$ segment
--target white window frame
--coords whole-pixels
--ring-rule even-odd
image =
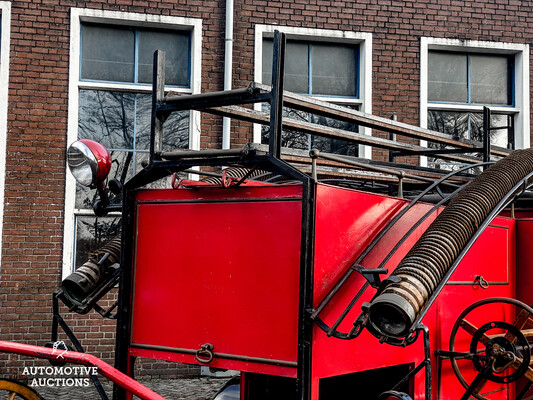
[[[201,87],[201,61],[202,19],[145,14],[77,8],[71,8],[70,56],[68,122],[67,143],[69,144],[77,140],[78,130],[78,98],[80,89],[110,89],[123,90],[140,93],[151,93],[152,89],[151,85],[92,82],[80,80],[80,36],[81,24],[88,22],[101,24],[120,25],[138,28],[171,29],[176,30],[187,30],[191,32],[191,65],[190,88],[171,88],[172,91],[191,94],[200,93]],[[95,215],[75,208],[75,180],[67,170],[65,188],[65,212],[62,278],[67,277],[73,270],[76,225],[75,227],[75,216]],[[195,111],[191,111],[189,131],[189,149],[200,150],[200,114]]]
[[[285,33],[289,40],[317,41],[353,44],[359,45],[359,99],[355,99],[334,97],[328,97],[320,96],[319,100],[328,101],[338,104],[356,104],[360,106],[359,110],[365,113],[372,113],[372,34],[370,33],[335,30],[304,28],[270,25],[261,25],[257,24],[255,28],[254,73],[254,80],[257,82],[262,82],[262,54],[263,38],[273,37],[275,30]],[[359,157],[367,158],[371,159],[371,147],[359,145]],[[261,126],[257,124],[254,125],[253,139],[255,143],[261,143]],[[371,135],[371,128],[360,127],[360,133]],[[255,108],[259,111],[261,106],[256,104]]]
[[[6,160],[7,121],[8,111],[8,96],[9,74],[10,44],[11,2],[5,1],[0,1],[1,32],[0,55],[0,237],[2,237],[3,223],[4,207]],[[1,248],[2,244],[0,240],[0,258],[1,256]]]
[[[428,54],[430,50],[437,50],[473,53],[514,55],[514,106],[491,106],[491,111],[508,113],[510,112],[517,113],[515,119],[515,149],[530,148],[529,74],[529,45],[525,44],[504,43],[481,41],[466,41],[455,39],[449,39],[426,37],[421,37],[420,67],[420,126],[427,129],[428,119],[428,110],[434,109],[454,111],[473,111],[482,112],[483,105],[437,104],[428,102]],[[427,166],[427,157],[420,157],[420,165]],[[426,146],[427,141],[421,141],[421,145]]]

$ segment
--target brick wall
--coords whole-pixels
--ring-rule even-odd
[[[201,18],[203,26],[202,61],[202,91],[223,90],[224,32],[224,1],[179,0],[149,1],[127,0],[100,1],[27,0],[12,2],[8,130],[6,156],[5,206],[0,273],[0,339],[41,345],[49,340],[51,320],[51,294],[60,284],[62,255],[66,133],[67,129],[70,16],[69,9],[75,7]],[[344,1],[306,0],[276,1],[258,0],[235,0],[233,87],[243,87],[253,80],[254,24],[269,24],[373,33],[372,65],[373,114],[385,117],[395,114],[400,121],[417,125],[419,121],[419,53],[421,36],[518,43],[529,43],[533,40],[532,3],[514,0],[454,1],[438,0],[403,1],[371,0]],[[69,315],[67,319],[89,352],[112,362],[114,323],[92,315],[87,316]],[[202,120],[201,148],[219,148],[221,144],[221,118],[205,115]],[[20,376],[20,357],[0,355],[0,375]],[[251,127],[245,124],[235,124],[233,146],[239,146],[251,140]],[[165,374],[173,368],[149,362],[139,366],[138,370],[150,375]],[[374,158],[385,158],[384,152],[374,151]]]

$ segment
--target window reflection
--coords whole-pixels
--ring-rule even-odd
[[[456,139],[467,139],[483,142],[483,114],[478,112],[466,112],[440,111],[430,110],[428,113],[428,129],[448,134],[452,136]],[[490,144],[501,147],[509,147],[509,133],[507,128],[509,116],[504,114],[491,113],[491,127],[503,127],[500,129],[494,129],[489,132]],[[430,157],[428,161],[431,164],[447,163],[440,159]],[[439,149],[450,148],[444,145],[430,143],[428,147]],[[479,158],[483,158],[479,153],[474,153],[473,156]]]
[[[284,129],[282,132],[282,139],[281,146],[295,149],[308,150],[315,148],[323,152],[343,155],[358,156],[358,145],[348,141],[339,139],[332,139],[298,132],[292,130]],[[350,123],[336,120],[312,114],[302,111],[284,107],[283,110],[283,118],[293,119],[298,121],[311,122],[315,124],[321,125],[352,132],[358,132],[358,126]],[[261,129],[261,143],[267,144],[269,140],[270,127],[263,125]],[[263,104],[262,109],[265,112],[270,112],[270,104]],[[349,106],[346,108],[357,109],[357,106]]]
[[[84,263],[88,258],[89,253],[94,251],[113,238],[120,232],[121,218],[119,217],[100,217],[100,218],[93,216],[76,216],[76,246],[75,267],[77,267]]]

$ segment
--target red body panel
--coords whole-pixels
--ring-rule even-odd
[[[525,303],[530,305],[533,304],[533,292],[532,288],[533,276],[533,257],[531,256],[533,233],[533,219],[529,215],[523,219],[517,220],[517,278],[517,298]]]
[[[229,188],[200,187],[192,189],[140,191],[137,195],[133,309],[132,322],[131,355],[198,364],[194,354],[203,344],[212,343],[215,357],[209,366],[291,377],[296,375],[301,225],[301,187],[297,185]],[[314,301],[315,307],[378,233],[408,202],[404,200],[319,184],[317,189],[314,274]],[[479,299],[496,296],[515,297],[517,224],[514,219],[499,217],[487,229],[464,258],[423,321],[431,333],[431,350],[448,349],[448,338],[454,322],[463,309]],[[329,337],[315,325],[313,334],[312,367],[312,399],[318,399],[318,389],[322,378],[403,364],[416,365],[423,360],[422,340],[406,348],[381,344],[366,331],[354,340],[345,341]],[[377,267],[390,250],[408,230],[432,206],[420,203],[407,213],[385,236],[360,264],[368,268]],[[448,361],[439,362],[435,358],[432,387],[435,398],[457,400],[464,391],[451,371]],[[360,275],[354,274],[319,316],[330,326],[365,282]],[[437,215],[433,215],[412,234],[385,266],[391,272]],[[370,299],[376,291],[370,288],[339,327],[340,331],[348,332],[361,310],[361,303]],[[424,398],[424,375],[420,373],[415,377],[414,390],[416,399]],[[533,221],[518,223],[518,233],[533,231]],[[479,274],[489,283],[489,289],[482,289],[473,282]],[[494,399],[506,398],[511,394],[504,390],[492,395]],[[488,318],[494,319],[507,311],[498,308]],[[519,240],[518,253],[524,253],[528,243]]]
[[[198,196],[193,200],[189,199],[190,192],[183,190],[164,192],[149,191],[139,194],[136,213],[137,221],[132,337],[132,346],[182,353],[179,359],[184,362],[196,362],[194,354],[182,354],[200,349],[203,344],[211,343],[217,356],[209,366],[281,374],[294,375],[294,369],[251,362],[238,362],[234,356],[272,360],[273,364],[297,363],[297,322],[301,215],[300,186],[277,189],[270,187],[233,190],[201,189],[194,191]],[[222,199],[229,194],[233,195],[231,199]]]

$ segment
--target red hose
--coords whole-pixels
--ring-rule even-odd
[[[114,382],[114,383],[144,400],[166,400],[166,399],[130,377],[93,355],[71,351],[66,351],[43,347],[4,341],[0,341],[0,352],[11,353],[30,356],[38,358],[64,361],[68,363],[77,364],[98,368],[99,373]]]

